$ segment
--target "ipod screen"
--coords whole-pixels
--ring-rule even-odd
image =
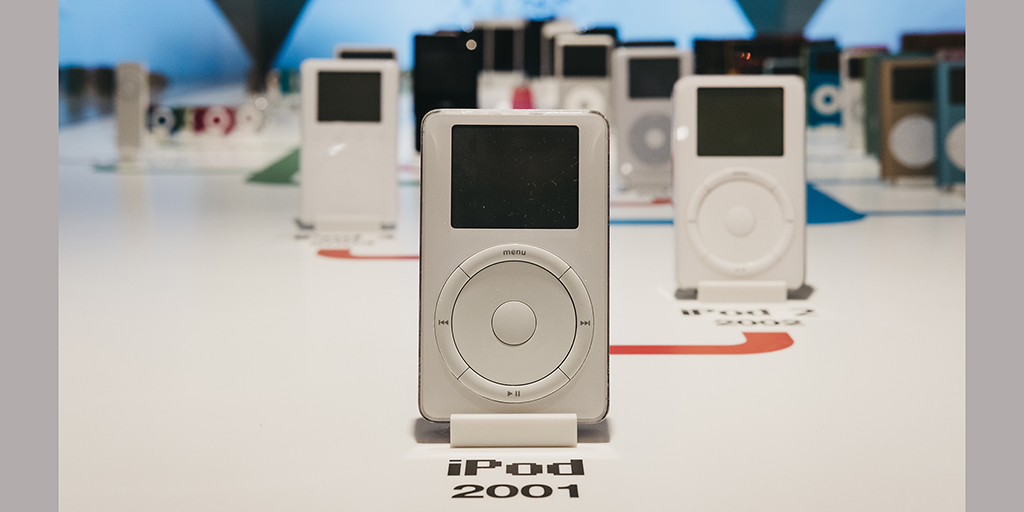
[[[677,58],[638,58],[629,60],[629,94],[631,98],[670,98],[675,83],[679,77],[679,62]]]
[[[448,96],[463,94],[473,96],[475,104],[477,85],[477,74],[482,67],[479,52],[471,51],[467,45],[471,40],[475,45],[477,40],[458,37],[416,35],[415,40],[415,63],[414,70],[417,95],[428,94],[438,94]]]
[[[368,51],[362,50],[342,50],[341,53],[340,58],[347,59],[395,59],[394,52],[385,50],[377,51],[372,50]]]
[[[966,77],[964,68],[955,68],[949,70],[948,80],[949,82],[949,103],[954,104],[965,104],[965,85]]]
[[[700,87],[697,92],[697,156],[783,156],[783,130],[784,124],[783,89],[778,87],[740,88],[720,88]]]
[[[452,129],[451,202],[451,224],[453,228],[499,229],[576,229],[579,223],[579,130],[578,126],[478,125],[454,125]]]
[[[377,72],[330,72],[324,71],[318,73],[317,121],[379,122],[381,118],[381,74]]]
[[[840,56],[839,52],[833,51],[819,52],[815,56],[815,71],[822,72],[832,72],[834,73],[839,71],[839,64]]]
[[[607,48],[602,45],[568,45],[563,47],[563,76],[570,77],[607,77]]]
[[[494,29],[494,46],[493,50],[494,60],[494,70],[499,71],[512,71],[514,68],[514,56],[515,52],[514,37],[514,31],[511,29]]]
[[[934,69],[930,67],[895,68],[892,73],[892,101],[934,101]]]
[[[861,79],[863,76],[863,70],[864,58],[850,58],[847,62],[847,73],[849,78],[854,79]]]

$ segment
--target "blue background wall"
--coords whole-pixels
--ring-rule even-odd
[[[411,67],[412,35],[442,28],[458,28],[480,18],[565,16],[583,25],[617,25],[621,39],[674,39],[681,47],[690,48],[694,38],[747,38],[755,32],[735,0],[372,0],[310,0],[278,55],[277,66],[294,68],[306,57],[329,57],[336,42],[391,45],[399,49],[402,68]],[[175,83],[240,80],[249,66],[249,58],[222,13],[211,0],[176,0],[172,2],[140,2],[136,0],[59,0],[59,65],[112,65],[123,60],[146,60],[152,70],[168,74]],[[840,45],[882,44],[898,51],[900,35],[905,32],[965,31],[966,6],[964,0],[825,0],[808,24],[804,35],[812,39],[836,38]]]

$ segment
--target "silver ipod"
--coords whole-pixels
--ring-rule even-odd
[[[613,81],[612,85],[617,154],[615,169],[619,188],[623,190],[640,190],[666,196],[671,194],[672,175],[671,160],[672,98],[673,86],[680,77],[692,74],[692,54],[670,46],[618,47],[613,54]]]
[[[526,110],[435,110],[425,115],[422,128],[419,374],[419,407],[424,419],[445,422],[455,413],[575,413],[582,424],[603,420],[608,408],[608,127],[606,119],[597,112]]]

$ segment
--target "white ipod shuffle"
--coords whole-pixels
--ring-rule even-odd
[[[574,413],[582,424],[604,419],[608,405],[608,124],[604,117],[595,112],[528,110],[435,110],[424,116],[422,137],[420,285],[419,406],[424,419],[447,422],[453,414],[513,413]]]
[[[674,193],[677,285],[682,289],[694,289],[703,281],[784,281],[790,290],[803,286],[805,273],[806,186],[805,167],[806,94],[801,77],[782,75],[699,75],[682,78],[674,87],[674,124],[672,148],[674,165]]]
[[[388,59],[307,59],[301,64],[302,82],[302,146],[300,155],[301,203],[301,222],[318,230],[378,229],[395,225],[398,213],[397,150],[399,70],[396,61]]]
[[[625,190],[643,190],[665,195],[671,194],[672,172],[671,164],[672,96],[673,86],[679,78],[692,73],[692,54],[671,46],[621,47],[614,50],[612,91],[618,155],[615,165],[619,188]]]
[[[120,161],[132,161],[137,160],[142,149],[146,120],[150,97],[148,81],[148,70],[144,64],[136,62],[124,62],[117,65],[115,76],[116,86],[115,116],[116,120],[116,140]]]
[[[611,54],[614,47],[614,40],[611,36],[603,34],[558,34],[555,40],[555,75],[559,81],[560,106],[564,109],[595,110],[610,118],[610,88]]]

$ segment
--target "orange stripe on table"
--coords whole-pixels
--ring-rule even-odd
[[[752,354],[772,352],[787,348],[795,343],[788,333],[763,332],[743,332],[746,342],[736,345],[613,345],[609,347],[610,354],[621,355],[669,355],[692,354],[700,355],[717,354]]]
[[[415,260],[420,257],[417,255],[356,255],[352,254],[350,249],[320,249],[317,254],[321,256],[333,258],[344,259],[369,260]]]

